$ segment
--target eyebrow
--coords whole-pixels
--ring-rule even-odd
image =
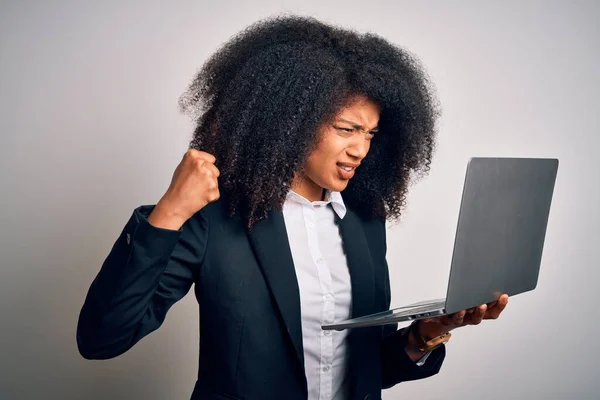
[[[353,126],[353,128],[363,129],[364,127],[361,125],[355,122],[339,118],[336,120],[342,122],[349,124]],[[378,126],[373,127],[375,128],[370,129],[370,131],[377,130],[378,130]]]

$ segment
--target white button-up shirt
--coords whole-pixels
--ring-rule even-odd
[[[346,338],[349,330],[337,331],[323,331],[320,326],[351,317],[351,281],[339,229],[335,222],[334,212],[343,219],[347,211],[340,192],[329,192],[325,201],[311,202],[302,196],[290,190],[283,207],[283,214],[300,292],[301,317],[305,372],[308,386],[308,399],[313,400],[339,400],[348,398],[349,384],[346,380],[347,349]],[[424,364],[431,352],[427,352],[416,364],[420,367]]]
[[[311,202],[300,195],[290,190],[283,207],[283,214],[299,287],[305,370],[308,387],[308,398],[312,400],[339,400],[348,398],[348,385],[344,380],[346,376],[347,352],[346,337],[349,331],[322,331],[321,325],[349,318],[351,314],[351,281],[338,227],[335,222],[334,211],[342,219],[346,213],[346,208],[339,192],[330,192],[326,201]]]

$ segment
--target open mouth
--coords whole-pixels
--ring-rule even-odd
[[[338,173],[339,177],[343,180],[348,180],[352,178],[354,176],[355,170],[358,165],[355,165],[343,163],[338,163],[337,166]]]

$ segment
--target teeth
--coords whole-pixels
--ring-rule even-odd
[[[342,166],[341,168],[344,169],[344,170],[349,172],[352,171],[353,168],[351,167]]]

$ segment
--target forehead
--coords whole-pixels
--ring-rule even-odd
[[[374,101],[365,97],[358,97],[354,98],[340,110],[336,117],[340,118],[371,127],[377,125],[381,110],[379,105]]]

